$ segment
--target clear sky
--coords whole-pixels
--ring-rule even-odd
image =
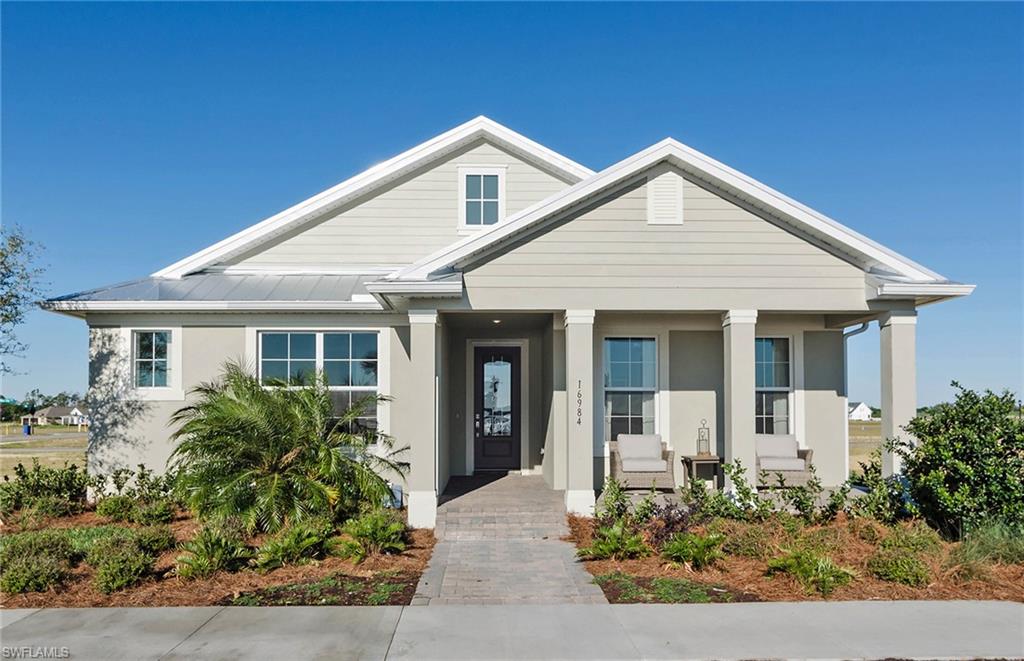
[[[700,149],[949,277],[979,285],[971,298],[923,308],[919,322],[919,400],[926,405],[947,398],[952,378],[972,387],[1022,390],[1022,299],[1024,8],[1021,4],[444,4],[2,4],[2,222],[18,222],[46,247],[50,293],[58,294],[141,277],[480,113],[598,170],[668,135]],[[35,311],[20,333],[32,346],[17,368],[24,374],[3,379],[3,395],[19,396],[31,388],[84,390],[87,370],[86,328],[80,320]],[[851,341],[851,398],[878,402],[878,334],[876,329]]]

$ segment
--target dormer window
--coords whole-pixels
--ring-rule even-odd
[[[459,166],[458,170],[459,174],[460,206],[460,227],[467,230],[478,229],[496,224],[502,221],[505,215],[505,167],[494,166],[478,167]]]

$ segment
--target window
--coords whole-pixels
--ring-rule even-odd
[[[790,427],[790,355],[789,340],[785,338],[756,338],[755,343],[755,432],[759,434],[788,434]]]
[[[147,331],[133,331],[133,357],[134,383],[137,388],[168,388],[169,366],[168,362],[171,333],[167,330]]]
[[[460,212],[461,226],[467,229],[477,229],[495,224],[501,221],[505,216],[504,195],[504,178],[505,168],[501,167],[458,167],[460,182]]]
[[[654,338],[606,338],[604,342],[605,441],[615,440],[620,433],[649,434],[655,432],[656,358],[656,343]]]
[[[352,406],[363,402],[368,404],[358,420],[360,428],[376,429],[376,405],[369,402],[369,398],[376,396],[378,383],[378,332],[312,332],[259,332],[260,378],[263,385],[299,385],[310,382],[319,372],[323,373],[330,389],[335,413],[340,414]]]

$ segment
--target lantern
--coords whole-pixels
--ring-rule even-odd
[[[703,456],[711,456],[710,445],[710,431],[707,425],[706,419],[701,419],[701,425],[698,429],[698,437],[697,441],[698,451],[698,455]]]

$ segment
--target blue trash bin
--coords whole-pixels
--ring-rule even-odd
[[[32,434],[32,427],[30,423],[27,423],[23,425],[23,433],[26,437]]]

